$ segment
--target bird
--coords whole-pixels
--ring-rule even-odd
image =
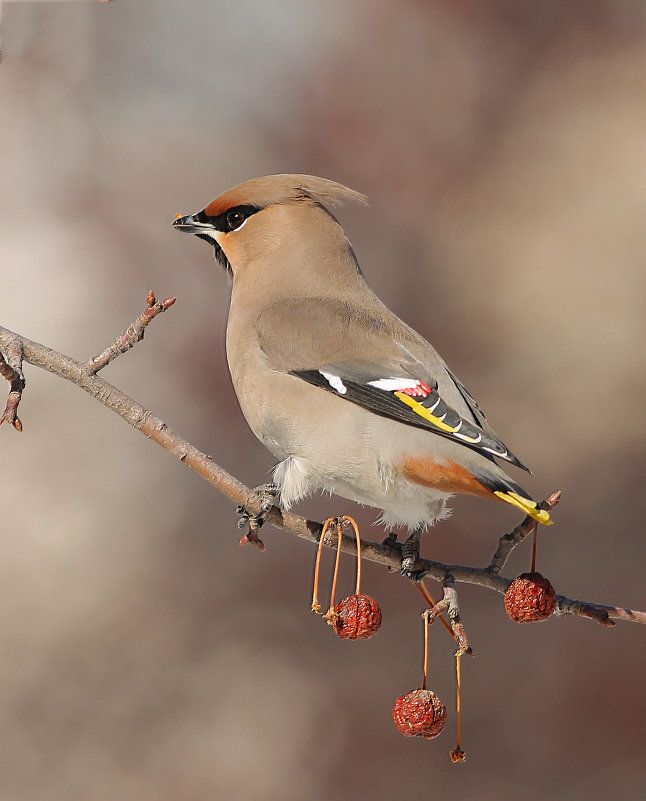
[[[428,341],[398,317],[369,289],[349,240],[333,211],[345,202],[367,203],[366,196],[335,181],[304,174],[274,174],[248,180],[225,192],[195,214],[175,218],[175,229],[193,234],[213,246],[216,260],[233,279],[226,335],[226,352],[232,382],[243,414],[252,431],[278,461],[273,471],[273,490],[285,510],[313,492],[323,491],[381,510],[379,521],[389,529],[403,528],[409,533],[402,545],[401,574],[418,581],[424,572],[414,568],[425,529],[448,516],[447,499],[458,493],[508,503],[540,523],[551,524],[550,514],[504,472],[498,461],[530,471],[497,436],[476,401]]]

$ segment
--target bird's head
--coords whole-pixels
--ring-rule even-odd
[[[366,202],[365,196],[334,181],[302,174],[278,174],[251,179],[225,192],[196,214],[178,217],[172,224],[176,229],[193,234],[213,245],[218,262],[234,274],[251,261],[274,251],[282,244],[288,243],[293,251],[295,245],[329,236],[328,228],[331,223],[339,227],[329,209],[346,201]]]

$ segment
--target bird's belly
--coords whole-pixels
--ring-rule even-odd
[[[398,470],[399,450],[394,432],[406,441],[407,427],[388,421],[384,422],[390,436],[383,437],[380,425],[375,426],[373,419],[365,426],[365,415],[359,414],[352,424],[343,420],[345,429],[352,432],[351,438],[338,436],[338,420],[333,431],[318,433],[316,447],[312,447],[312,440],[303,441],[292,437],[290,448],[285,449],[284,440],[264,442],[281,461],[275,472],[275,481],[281,489],[282,503],[289,506],[310,493],[318,490],[330,493],[358,503],[382,510],[381,520],[387,527],[404,526],[412,530],[426,524],[430,524],[446,516],[446,501],[452,494],[409,481]]]
[[[313,387],[292,376],[268,371],[255,376],[254,391],[242,393],[236,388],[243,412],[254,433],[280,461],[273,478],[281,491],[281,502],[287,508],[303,497],[317,490],[326,491],[356,502],[383,510],[382,521],[389,526],[403,525],[411,529],[434,522],[446,515],[445,502],[451,493],[408,481],[396,467],[406,453],[418,453],[420,441],[441,446],[434,435],[370,413],[360,407],[323,390]],[[272,398],[272,403],[265,403],[264,398]]]

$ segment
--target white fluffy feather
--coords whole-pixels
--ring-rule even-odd
[[[310,494],[315,489],[321,485],[307,468],[306,464],[300,459],[290,455],[288,458],[276,465],[273,471],[273,478],[275,485],[280,489],[281,503],[284,508],[289,510],[292,505],[302,498]]]

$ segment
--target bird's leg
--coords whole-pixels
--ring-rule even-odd
[[[402,563],[401,572],[403,576],[417,582],[421,581],[426,575],[428,571],[424,570],[413,570],[413,566],[419,555],[419,550],[424,527],[421,527],[410,534],[404,543],[399,542],[395,532],[390,532],[386,538],[381,543],[387,546],[394,550],[398,551],[402,556]]]
[[[397,534],[391,531],[381,544],[389,547],[393,549],[397,550],[401,553],[402,548],[402,544],[398,541]]]
[[[274,500],[279,493],[278,487],[271,483],[266,483],[255,488],[254,491],[259,497],[261,501],[261,508],[259,514],[254,514],[249,512],[244,505],[237,506],[235,513],[239,515],[238,528],[244,528],[248,523],[249,527],[249,532],[241,538],[240,544],[244,545],[249,543],[253,544],[261,550],[264,550],[264,545],[257,535],[264,522],[264,517],[274,504]]]
[[[425,526],[420,526],[411,533],[401,546],[402,557],[401,570],[401,575],[416,582],[418,582],[424,578],[428,571],[425,569],[419,569],[415,570],[414,566],[419,554],[422,536],[425,530]]]

